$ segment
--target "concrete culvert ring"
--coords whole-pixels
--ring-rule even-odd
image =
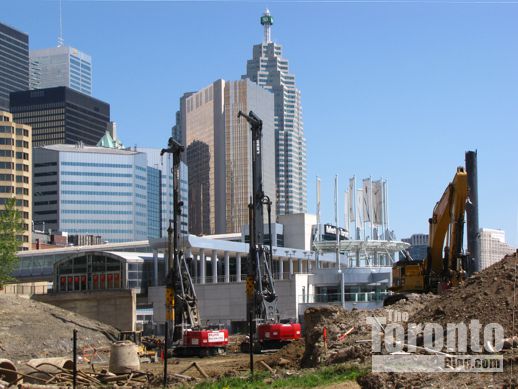
[[[4,359],[0,359],[0,369],[6,369],[1,371],[0,372],[0,379],[9,383],[10,384],[14,384],[17,380],[18,376],[15,365],[10,360]],[[6,370],[10,370],[12,372],[6,371]]]

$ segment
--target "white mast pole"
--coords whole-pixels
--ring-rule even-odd
[[[335,217],[336,239],[336,264],[338,269],[340,269],[340,235],[338,219],[338,175],[335,175]]]

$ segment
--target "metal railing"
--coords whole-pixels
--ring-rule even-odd
[[[344,293],[344,302],[378,302],[383,301],[385,297],[390,293],[388,292],[371,292]],[[298,295],[297,298],[298,303],[341,303],[340,293],[333,293],[331,294],[312,294]]]
[[[240,278],[235,274],[230,274],[229,279],[230,283],[242,282],[246,282],[246,274],[241,274]],[[282,272],[282,280],[288,280],[294,278],[295,273],[291,275],[289,272]],[[226,276],[224,275],[218,274],[217,279],[217,283],[226,283]],[[213,283],[213,278],[212,274],[207,274],[205,277],[205,284]],[[201,284],[202,277],[198,276],[199,277],[192,277],[194,284]],[[281,273],[273,273],[273,280],[281,280]]]

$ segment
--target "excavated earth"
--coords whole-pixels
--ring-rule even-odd
[[[94,347],[98,349],[108,349],[112,341],[117,339],[118,332],[115,328],[99,322],[45,303],[38,302],[22,296],[0,294],[0,358],[5,358],[14,362],[21,361],[26,361],[33,358],[58,357],[72,357],[72,338],[74,329],[78,330],[78,348],[80,353],[84,347]]]
[[[464,285],[449,290],[440,296],[430,294],[410,295],[408,300],[402,300],[389,307],[370,311],[358,310],[346,311],[336,306],[325,306],[308,308],[305,312],[304,321],[304,354],[300,356],[301,343],[295,343],[282,350],[283,358],[290,360],[289,365],[293,366],[299,364],[302,368],[344,363],[353,365],[367,371],[371,369],[371,327],[365,320],[370,316],[388,316],[388,310],[408,313],[408,323],[441,323],[445,329],[447,323],[468,323],[472,320],[478,320],[482,326],[489,323],[499,323],[504,329],[505,338],[518,335],[518,308],[518,256],[514,254],[469,278]],[[453,372],[431,373],[368,373],[357,380],[362,388],[453,388],[518,387],[518,348],[512,348],[500,352],[504,360],[504,372],[492,373],[465,373]],[[324,345],[323,334],[326,327],[328,342]],[[350,335],[342,336],[352,329]]]

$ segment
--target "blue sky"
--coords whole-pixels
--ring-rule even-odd
[[[463,165],[465,150],[478,150],[479,176],[480,226],[505,229],[509,243],[518,244],[518,2],[448,2],[444,1],[398,2],[352,2],[124,1],[65,1],[63,5],[64,42],[93,56],[93,95],[111,104],[112,119],[118,123],[119,134],[126,146],[161,147],[166,144],[180,97],[184,92],[198,89],[219,78],[238,79],[244,72],[254,44],[261,42],[263,32],[258,19],[267,6],[276,20],[272,32],[273,40],[281,44],[301,90],[308,150],[308,210],[315,213],[315,183],[317,174],[322,180],[323,221],[333,221],[333,176],[338,173],[342,193],[350,176],[384,178],[389,180],[390,223],[399,238],[418,232],[428,232],[427,220],[458,165]],[[0,20],[30,34],[30,49],[55,46],[59,32],[59,1],[3,0]]]

